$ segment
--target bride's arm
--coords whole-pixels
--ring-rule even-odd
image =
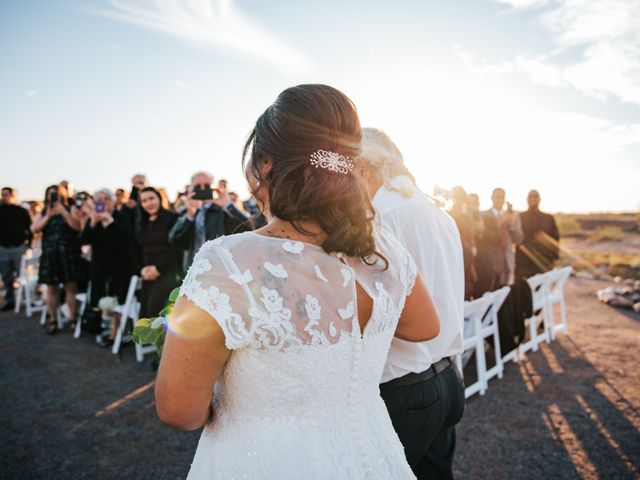
[[[429,340],[435,338],[438,334],[440,330],[440,320],[431,297],[420,275],[418,273],[412,292],[407,298],[395,334],[395,336],[403,340],[414,342],[419,342]]]
[[[165,424],[184,430],[195,430],[205,425],[209,417],[214,385],[231,353],[225,346],[225,338],[222,330],[210,315],[185,297],[179,297],[169,318],[169,329],[165,341],[155,387],[155,399],[157,415]]]

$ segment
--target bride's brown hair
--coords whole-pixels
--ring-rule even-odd
[[[276,100],[258,119],[245,145],[243,153],[243,163],[248,162],[245,169],[248,177],[252,176],[261,184],[267,184],[270,212],[279,219],[290,222],[297,231],[305,235],[313,235],[302,227],[301,222],[311,220],[317,222],[327,236],[322,246],[327,253],[340,252],[348,256],[361,258],[365,263],[371,264],[370,257],[377,254],[372,225],[375,212],[364,187],[352,173],[342,174],[311,165],[311,154],[319,150],[331,151],[350,158],[353,162],[360,153],[362,132],[356,108],[349,98],[337,89],[322,84],[308,84],[288,88],[281,93]],[[267,158],[272,160],[272,168],[264,179],[262,165]]]

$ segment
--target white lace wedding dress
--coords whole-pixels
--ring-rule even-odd
[[[326,254],[321,247],[306,243],[278,239],[249,232],[218,239],[205,244],[196,256],[181,288],[181,293],[213,316],[223,330],[227,347],[233,351],[223,372],[212,423],[203,430],[188,479],[414,479],[379,393],[379,383],[392,338],[407,295],[413,286],[416,275],[415,264],[404,248],[388,235],[377,235],[377,249],[389,260],[389,269],[385,271],[380,260],[375,266],[367,266],[359,260]],[[356,281],[373,300],[373,313],[362,333],[357,318]]]

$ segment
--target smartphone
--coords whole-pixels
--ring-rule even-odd
[[[194,194],[192,198],[196,200],[209,200],[213,199],[213,191],[210,186],[206,187],[195,186],[194,190]]]
[[[52,203],[52,205],[58,202],[59,198],[58,192],[56,191],[52,191],[50,192],[49,201],[51,205]]]
[[[513,213],[513,205],[511,203],[507,203],[507,212],[509,213]]]
[[[139,190],[138,187],[134,186],[133,186],[131,190],[129,198],[134,201],[137,202],[138,200],[138,194]]]
[[[104,213],[105,211],[105,203],[102,201],[96,201],[95,204],[95,212],[98,213]]]

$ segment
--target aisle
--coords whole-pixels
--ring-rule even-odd
[[[603,478],[632,479],[640,473],[640,370],[637,365],[640,348],[640,315],[616,310],[600,303],[595,298],[595,290],[603,286],[602,282],[571,279],[566,288],[568,304],[570,337],[559,334],[557,341],[528,356],[528,360],[519,364],[507,363],[503,380],[493,380],[484,398],[475,396],[468,401],[465,416],[458,430],[458,452],[455,470],[458,478],[485,479]]]

